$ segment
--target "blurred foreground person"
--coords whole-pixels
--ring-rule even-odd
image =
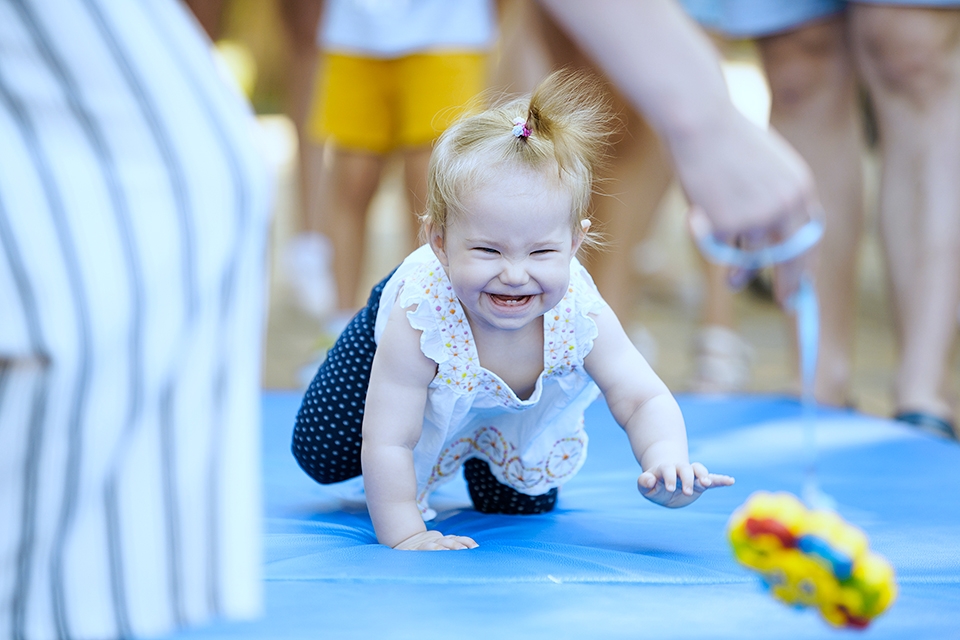
[[[1,0],[0,9],[0,474],[0,636],[16,638],[114,638],[160,634],[220,617],[251,617],[261,609],[259,433],[259,378],[264,302],[264,248],[270,192],[251,112],[213,64],[209,42],[186,8],[173,0]]]

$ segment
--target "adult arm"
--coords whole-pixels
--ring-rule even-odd
[[[700,211],[714,234],[726,241],[736,241],[753,248],[779,242],[820,211],[812,176],[805,162],[779,135],[752,124],[732,105],[713,45],[674,0],[539,0],[545,8],[645,116],[664,141],[674,161],[676,172],[694,211]],[[779,285],[782,298],[794,291],[802,264],[795,261],[782,270]]]

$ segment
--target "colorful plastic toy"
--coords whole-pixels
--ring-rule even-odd
[[[862,629],[890,606],[896,597],[897,589],[893,568],[885,558],[869,550],[867,537],[860,529],[846,522],[835,512],[823,510],[808,510],[799,499],[788,493],[756,492],[731,516],[728,526],[729,539],[736,557],[741,564],[758,572],[774,597],[796,607],[816,607],[824,619],[833,626]]]

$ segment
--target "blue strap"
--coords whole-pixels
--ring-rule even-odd
[[[818,219],[812,219],[799,229],[790,237],[779,244],[752,250],[744,250],[720,242],[711,233],[694,238],[702,254],[710,261],[748,270],[755,270],[759,268],[789,261],[801,255],[812,248],[821,239],[824,229],[823,222]]]
[[[808,468],[802,496],[811,508],[830,509],[835,508],[835,501],[819,490],[816,477],[815,412],[814,386],[818,355],[819,331],[819,306],[816,291],[809,276],[804,274],[796,291],[786,303],[786,309],[796,315],[798,345],[802,388],[802,406],[805,447],[808,457]],[[708,260],[746,270],[755,270],[794,259],[812,248],[822,237],[824,230],[823,222],[818,219],[812,219],[782,243],[755,250],[744,250],[720,242],[711,233],[695,238],[698,248]]]
[[[695,238],[700,250],[711,261],[748,270],[753,270],[794,259],[812,248],[822,237],[824,230],[823,222],[818,219],[812,219],[799,229],[789,238],[779,244],[755,250],[744,250],[720,242],[711,233]],[[809,277],[804,274],[796,291],[786,304],[786,309],[796,315],[804,402],[813,404],[814,382],[818,355],[819,327],[819,306],[815,289]]]
[[[808,276],[804,275],[797,290],[787,303],[787,309],[795,313],[802,386],[801,404],[804,435],[804,446],[807,457],[807,470],[801,498],[813,509],[836,510],[836,504],[834,499],[820,490],[817,480],[816,425],[816,400],[814,394],[815,377],[818,357],[819,331],[819,309],[818,298],[813,284]]]
[[[818,357],[819,329],[819,308],[818,299],[815,288],[809,277],[805,273],[796,291],[786,304],[786,309],[796,315],[798,348],[799,352],[803,398],[805,402],[813,402],[814,383]]]

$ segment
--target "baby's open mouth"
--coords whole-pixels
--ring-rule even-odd
[[[493,300],[495,304],[507,306],[520,306],[527,302],[531,297],[530,295],[514,296],[490,294],[491,299]]]

